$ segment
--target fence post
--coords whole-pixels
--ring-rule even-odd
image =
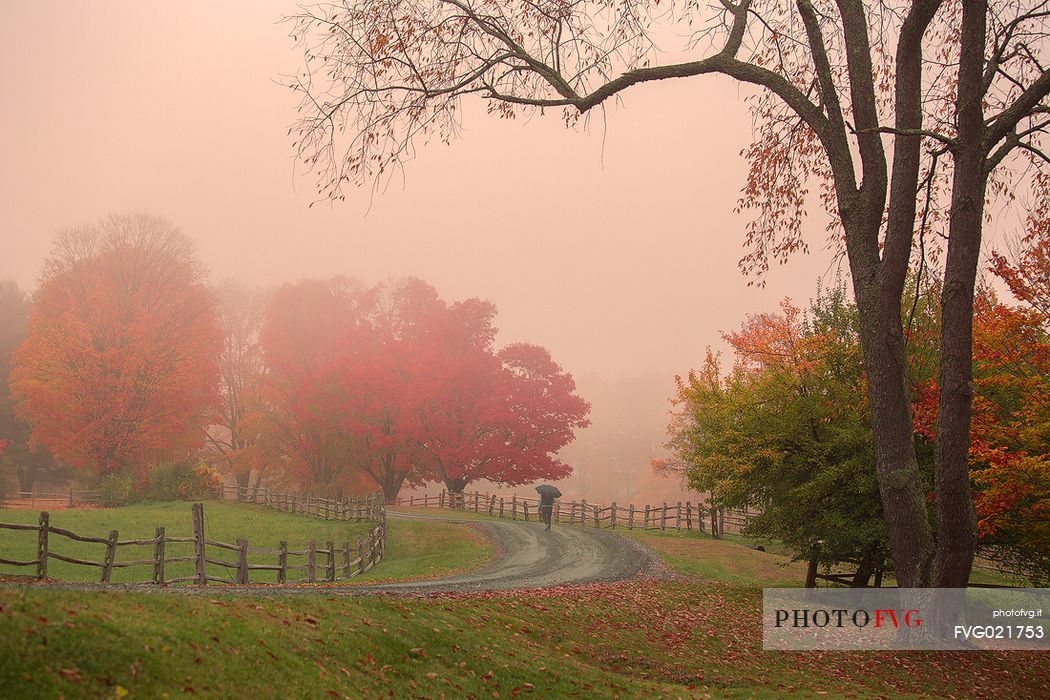
[[[661,530],[666,530],[667,512],[667,503],[664,501],[662,509],[662,515]]]
[[[364,571],[364,540],[360,540],[358,543],[358,573],[363,575]]]
[[[504,505],[505,507],[504,498],[500,496],[499,501],[499,518],[503,519],[504,515]]]
[[[645,507],[643,530],[647,530],[649,527],[650,507],[647,503]]]
[[[443,488],[442,490],[439,497],[439,508],[445,508],[445,496],[446,492]]]
[[[335,547],[333,541],[327,541],[328,559],[327,580],[331,582],[335,581],[336,566],[335,557]]]
[[[308,582],[312,583],[316,581],[316,543],[314,540],[310,540],[308,548],[308,559],[307,564]]]
[[[634,514],[635,510],[633,503],[629,505],[628,524],[628,528],[629,530],[633,529],[634,523]]]
[[[516,520],[517,499],[515,494],[512,498],[512,520]]]
[[[686,505],[686,519],[687,531],[691,531],[692,523],[692,517],[691,502],[687,500]]]
[[[41,579],[47,578],[48,564],[48,544],[49,522],[49,512],[40,512],[39,521],[37,556],[37,577]]]
[[[611,527],[615,529],[617,521],[617,507],[615,502],[612,502],[611,509]]]
[[[284,584],[287,580],[287,567],[288,545],[286,541],[282,541],[279,543],[278,554],[278,563],[279,569],[277,574],[278,584]]]
[[[203,503],[193,503],[192,508],[193,524],[196,583],[200,585],[206,585],[205,553],[204,532],[204,524]]]
[[[600,528],[600,511],[599,506],[595,505],[593,508],[593,512],[594,528]]]
[[[720,539],[718,529],[717,510],[712,504],[710,513],[711,521],[712,539]]]
[[[247,584],[248,580],[247,555],[248,543],[247,539],[242,538],[237,540],[238,553],[237,572],[237,584]]]
[[[350,578],[350,545],[349,541],[344,541],[342,547],[343,567],[343,578]]]
[[[165,532],[165,527],[156,527],[156,538],[154,556],[153,584],[164,584]]]
[[[490,499],[489,507],[488,510],[488,514],[491,516],[493,513],[494,508],[496,500],[496,496],[492,495]]]
[[[371,565],[374,566],[377,560],[377,547],[378,539],[375,535],[375,529],[369,534],[370,549],[370,553]]]
[[[109,583],[111,580],[111,576],[116,553],[118,534],[118,530],[114,530],[109,533],[106,547],[106,551],[102,570],[101,583]]]
[[[676,511],[676,527],[677,531],[681,532],[682,509],[682,505],[681,501],[678,501]]]

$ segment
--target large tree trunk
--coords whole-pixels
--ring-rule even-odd
[[[871,250],[850,250],[850,263],[860,320],[860,340],[868,383],[868,394],[871,411],[873,452],[890,549],[898,585],[902,587],[928,586],[934,546],[924,495],[920,487],[919,471],[914,445],[910,398],[908,391],[899,293],[894,293],[895,284],[887,284],[877,263],[873,264]],[[862,217],[861,224],[880,221],[881,211],[878,218]]]
[[[903,25],[898,48],[898,73],[895,84],[896,112],[895,125],[901,132],[895,143],[886,235],[881,237],[888,179],[882,141],[865,14],[860,3],[840,3],[850,79],[850,90],[862,175],[860,185],[855,190],[853,168],[828,66],[817,70],[824,74],[823,99],[830,103],[839,137],[828,141],[855,294],[860,318],[860,341],[867,375],[874,458],[889,544],[899,586],[927,586],[933,551],[933,539],[916,459],[901,317],[901,299],[909,261],[914,227],[920,139],[911,133],[922,127],[921,43],[923,35],[940,2],[913,2]],[[825,62],[823,45],[817,45],[813,53]]]
[[[398,494],[406,478],[405,472],[388,469],[384,473],[382,482],[380,485],[383,491],[384,497],[387,504],[394,504]]]
[[[452,478],[450,477],[445,479],[446,487],[449,493],[462,493],[469,482],[465,477],[460,477]]]
[[[869,321],[862,324],[862,345],[868,380],[868,393],[872,416],[872,441],[880,493],[897,582],[902,588],[928,585],[930,560],[933,552],[933,543],[914,445],[910,403],[906,382],[903,335],[901,327],[899,304],[893,299],[868,299],[869,296],[882,297],[877,290],[870,290],[868,294],[858,295],[858,305],[863,298],[869,307]]]
[[[958,146],[953,154],[955,159],[947,257],[941,303],[941,351],[937,429],[936,469],[938,538],[934,580],[937,587],[960,588],[967,586],[975,552],[976,522],[969,477],[968,459],[972,405],[972,354],[974,289],[980,249],[986,180],[983,137],[982,76],[986,23],[986,3],[978,1],[963,4],[963,32],[957,108],[958,120]]]
[[[455,478],[446,477],[444,481],[449,495],[449,501],[456,507],[463,507],[464,500],[462,496],[466,486],[469,482],[468,478],[460,476]]]
[[[904,358],[904,334],[901,322],[901,297],[896,292],[896,278],[887,282],[884,269],[880,266],[878,247],[869,245],[871,240],[878,240],[878,229],[881,219],[881,205],[843,212],[843,225],[846,231],[846,245],[860,320],[860,343],[867,375],[867,394],[871,409],[871,438],[890,553],[899,586],[906,588],[928,585],[933,540],[919,478],[919,465],[912,436],[911,409]]]

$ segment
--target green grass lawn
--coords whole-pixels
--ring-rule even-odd
[[[736,542],[683,534],[633,531],[632,535],[655,549],[683,578],[674,581],[642,580],[535,591],[423,596],[340,597],[323,588],[302,596],[280,596],[261,586],[248,595],[184,595],[168,592],[65,591],[39,587],[0,586],[0,695],[12,698],[65,697],[320,697],[470,698],[851,697],[1044,697],[1050,674],[1050,653],[818,652],[764,652],[761,646],[761,585],[796,585],[799,565],[779,566],[787,557],[750,550]],[[390,545],[385,562],[367,576],[373,580],[426,577],[485,564],[492,550],[464,525],[389,519]],[[290,517],[306,528],[306,519],[232,504],[234,514]]]
[[[535,592],[398,598],[391,596],[353,598],[325,595],[278,597],[266,594],[227,596],[67,591],[39,588],[0,588],[0,686],[7,698],[70,697],[334,697],[457,698],[860,697],[1044,697],[1050,654],[1007,652],[957,653],[883,653],[763,652],[759,622],[761,588],[699,579],[670,582],[638,581]]]
[[[242,503],[205,501],[205,534],[208,539],[234,544],[240,538],[247,538],[250,547],[276,548],[281,541],[287,541],[291,551],[303,551],[312,539],[323,549],[330,540],[338,545],[345,540],[355,544],[375,525],[365,522],[325,521],[304,516],[282,513],[266,507]],[[84,536],[106,537],[111,530],[118,530],[120,540],[153,538],[157,527],[164,526],[168,537],[192,537],[191,503],[167,502],[108,509],[58,510],[50,514],[50,524]],[[25,561],[36,559],[36,532],[0,530],[0,558]],[[80,559],[101,562],[104,558],[105,544],[78,542],[53,533],[49,537],[49,551]],[[56,580],[86,582],[99,580],[101,569],[50,559],[47,574]],[[113,569],[112,582],[127,583],[150,581],[152,574],[150,565]],[[117,547],[117,562],[153,559],[153,545],[129,545]],[[37,524],[39,515],[37,511],[0,509],[0,522]],[[193,575],[193,561],[166,564],[165,579]],[[193,555],[193,543],[167,543],[165,558]],[[208,548],[208,557],[236,563],[236,552]],[[249,553],[249,564],[276,564],[276,555]],[[0,565],[0,574],[35,574],[33,567],[15,567]],[[275,582],[276,572],[251,572],[251,582]],[[224,577],[232,576],[232,570],[208,565],[209,574]],[[289,565],[305,563],[305,557],[289,557]]]
[[[416,580],[444,576],[480,568],[491,561],[494,553],[493,547],[488,541],[466,526],[454,523],[388,518],[388,548],[380,565],[360,576],[350,579],[350,585],[388,581]]]

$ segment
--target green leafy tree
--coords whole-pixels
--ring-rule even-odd
[[[856,581],[862,584],[888,557],[887,537],[873,462],[869,408],[857,327],[857,312],[842,283],[819,292],[805,313],[785,300],[779,313],[751,315],[737,332],[724,334],[737,356],[732,371],[722,377],[718,356],[709,353],[701,369],[678,381],[677,411],[668,448],[688,467],[687,474],[692,487],[710,491],[716,505],[758,509],[750,533],[783,541],[804,556],[816,540],[821,542],[820,557],[826,564],[844,560],[861,561]],[[932,452],[927,448],[919,451],[926,475],[932,465]]]

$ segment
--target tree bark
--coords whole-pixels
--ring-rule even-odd
[[[847,243],[860,322],[860,340],[868,383],[867,389],[871,411],[873,453],[889,543],[898,585],[908,587],[928,585],[930,565],[934,548],[924,495],[920,487],[919,469],[914,447],[910,400],[907,383],[900,299],[881,276],[878,264],[866,256],[872,253],[849,245],[850,235],[847,227]],[[881,208],[878,216],[860,216],[861,225],[877,225],[881,218]]]
[[[469,482],[467,478],[463,477],[459,477],[453,478],[449,477],[445,479],[446,487],[449,493],[462,493]]]
[[[957,106],[958,144],[953,153],[955,162],[945,275],[941,303],[941,351],[936,456],[937,520],[938,543],[934,569],[936,586],[948,588],[961,588],[967,585],[973,561],[976,541],[976,519],[970,486],[968,460],[972,406],[972,366],[973,308],[976,272],[979,261],[984,201],[987,181],[982,94],[983,51],[985,43],[987,4],[978,0],[963,4],[962,39]]]
[[[394,504],[398,494],[407,476],[405,472],[388,469],[384,471],[382,482],[380,485],[383,491],[384,498],[387,504]]]

